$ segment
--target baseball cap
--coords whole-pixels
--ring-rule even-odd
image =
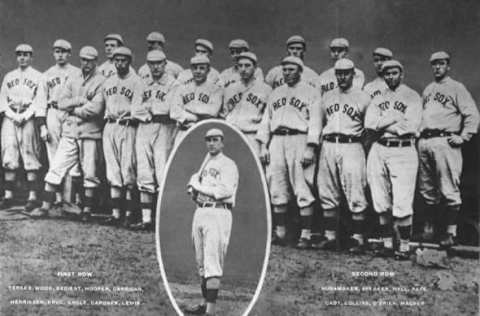
[[[298,65],[302,70],[304,67],[303,61],[300,58],[293,56],[288,56],[282,59],[281,65],[288,64],[293,64]]]
[[[447,52],[443,51],[438,51],[433,53],[430,58],[430,62],[433,62],[435,60],[447,59],[448,60],[450,59],[450,55]]]
[[[203,39],[200,38],[195,41],[195,45],[199,45],[204,47],[210,50],[212,53],[214,48],[213,45],[209,40]]]
[[[333,38],[331,42],[329,47],[332,48],[332,47],[347,48],[349,47],[349,43],[347,39],[343,38]]]
[[[243,48],[250,49],[249,46],[248,42],[243,39],[235,39],[229,42],[228,48]]]
[[[16,47],[15,52],[24,52],[33,53],[33,48],[28,44],[20,44]]]
[[[162,33],[158,32],[152,32],[150,33],[149,33],[146,39],[149,42],[160,42],[163,44],[165,44],[166,41],[164,36]]]
[[[92,60],[98,57],[98,53],[96,49],[94,47],[90,46],[85,46],[81,48],[79,53],[79,57],[82,58],[90,60]]]
[[[255,54],[251,52],[243,52],[238,55],[237,60],[244,58],[251,60],[254,64],[257,64],[257,58]]]
[[[71,50],[72,48],[71,43],[63,39],[58,39],[54,42],[53,47],[54,48],[60,48],[66,50]]]
[[[379,55],[384,57],[393,58],[393,54],[392,51],[386,48],[381,47],[377,47],[373,52],[373,55]]]
[[[341,58],[335,62],[334,69],[337,70],[349,70],[354,69],[354,62],[349,59],[345,58]]]
[[[306,45],[305,39],[302,36],[298,35],[294,35],[290,37],[289,37],[286,42],[287,47],[291,44],[298,43],[303,44],[305,47]]]
[[[387,60],[389,61],[385,61],[382,65],[382,72],[389,68],[393,68],[397,67],[398,68],[403,72],[404,69],[402,64],[399,61],[395,60]]]
[[[208,57],[204,55],[196,55],[190,59],[190,63],[191,65],[200,64],[210,64],[210,61]]]
[[[120,55],[126,56],[131,58],[132,57],[132,53],[130,49],[124,46],[120,46],[122,47],[117,47],[113,52],[113,56]]]
[[[219,136],[223,138],[224,138],[224,134],[223,131],[217,128],[213,128],[209,130],[208,130],[206,134],[205,133],[205,138],[207,139],[211,137]]]
[[[122,36],[118,34],[112,33],[108,34],[104,37],[104,43],[106,40],[113,39],[119,41],[123,46],[124,44],[124,42]]]
[[[152,62],[158,61],[162,61],[166,59],[166,57],[164,53],[162,51],[158,50],[153,50],[147,53],[147,55],[146,60]]]

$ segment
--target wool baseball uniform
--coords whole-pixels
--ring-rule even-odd
[[[46,144],[49,163],[51,163],[56,152],[62,131],[62,124],[67,116],[66,112],[58,109],[58,101],[66,82],[70,78],[76,77],[81,74],[81,70],[79,68],[69,64],[62,66],[56,64],[48,69],[44,74],[46,82],[47,92],[47,110],[46,123],[50,138]]]
[[[237,70],[235,66],[233,66],[226,69],[220,73],[220,78],[221,82],[223,82],[225,88],[232,84],[237,82],[241,80],[239,71]],[[257,67],[254,74],[255,78],[262,81],[264,80],[264,77],[263,72],[261,68]]]
[[[452,147],[448,142],[448,136],[455,134],[460,135],[466,142],[478,131],[479,121],[479,115],[477,107],[471,95],[463,84],[448,76],[439,81],[430,83],[423,92],[423,108],[421,129],[422,133],[418,146],[420,163],[419,174],[419,191],[428,205],[439,204],[443,196],[448,206],[455,206],[461,204],[460,180],[462,168],[462,156],[461,147]]]
[[[224,259],[228,246],[231,232],[232,222],[231,208],[235,205],[235,200],[239,179],[239,173],[235,162],[222,153],[218,153],[215,157],[208,153],[199,171],[192,176],[189,185],[194,187],[198,194],[196,201],[198,206],[194,214],[192,226],[192,234],[198,271],[200,276],[205,278],[218,277],[223,276]]]
[[[363,88],[364,91],[370,95],[372,99],[377,96],[379,96],[382,92],[388,88],[387,84],[386,84],[384,79],[380,77],[376,77],[375,79],[366,84]]]
[[[136,127],[131,115],[132,109],[140,107],[143,98],[144,90],[144,84],[142,79],[134,73],[130,72],[124,78],[120,78],[117,74],[113,75],[106,80],[103,87],[103,95],[105,102],[105,118],[107,122],[103,132],[103,147],[106,163],[106,173],[109,184],[113,187],[133,187],[136,183],[135,135],[136,133]]]
[[[270,162],[267,168],[267,179],[271,197],[272,205],[285,205],[290,201],[292,191],[296,197],[297,205],[301,208],[310,206],[315,200],[312,192],[314,164],[304,168],[301,163],[307,144],[307,134],[310,119],[319,120],[319,115],[311,116],[313,108],[319,107],[320,96],[317,90],[305,81],[300,80],[297,84],[291,87],[285,84],[273,90],[268,99],[266,109],[256,136],[258,140],[264,144],[269,144]],[[320,121],[311,122],[312,125],[320,125]]]
[[[246,85],[240,80],[233,83],[225,88],[223,105],[221,115],[228,122],[236,126],[245,134],[256,154],[259,155],[259,148],[258,143],[255,137],[265,110],[268,98],[272,90],[270,86],[265,83],[262,79],[255,77]]]
[[[165,72],[169,74],[174,78],[178,78],[179,74],[185,70],[178,64],[172,61],[168,60],[167,60],[165,68]],[[138,71],[138,75],[143,79],[146,80],[151,78],[151,73],[150,68],[149,68],[147,63],[146,63],[140,67]]]
[[[157,82],[151,77],[145,80],[145,90],[143,96],[143,101],[138,108],[133,109],[132,116],[140,121],[137,131],[135,148],[137,165],[137,184],[140,191],[151,193],[155,193],[161,183],[166,163],[174,143],[177,128],[175,122],[169,116],[173,93],[179,83],[169,73],[165,72]]]
[[[35,171],[41,168],[40,155],[40,140],[35,127],[33,118],[36,117],[45,119],[47,102],[46,95],[45,78],[40,72],[30,66],[24,69],[18,68],[6,74],[3,81],[0,93],[0,109],[5,115],[1,128],[2,165],[6,170],[17,170],[23,161],[23,168],[27,171]],[[24,119],[24,124],[18,124],[18,119]]]
[[[221,79],[220,73],[215,68],[211,67],[210,66],[210,70],[207,76],[207,81],[218,85],[219,86],[223,87],[225,85],[224,84]],[[187,84],[193,82],[193,74],[190,68],[186,69],[185,69],[178,75],[177,80],[180,84]]]
[[[418,135],[421,121],[422,109],[421,98],[419,94],[404,84],[400,84],[394,92],[389,88],[384,90],[382,94],[373,99],[367,110],[365,121],[365,127],[376,131],[380,130],[378,126],[382,119],[391,116],[397,116],[401,118],[398,122],[386,128],[379,139],[372,146],[367,159],[367,180],[370,186],[374,210],[379,213],[384,213],[391,210],[394,218],[404,218],[413,214],[413,201],[415,189],[418,165],[418,157],[415,145],[415,139]]]
[[[271,69],[267,74],[264,81],[274,89],[279,86],[284,84],[283,72],[281,64]],[[306,81],[309,84],[314,87],[317,85],[318,79],[318,75],[315,71],[308,67],[304,65],[303,67],[303,71],[301,76],[302,80]]]
[[[316,85],[319,88],[322,95],[326,92],[334,89],[338,87],[337,79],[336,79],[334,66],[333,67],[321,73],[318,78]],[[353,81],[353,87],[362,88],[364,84],[365,78],[363,71],[355,67],[355,75]]]
[[[102,89],[105,78],[97,71],[86,78],[80,71],[80,73],[70,76],[62,92],[58,97],[58,109],[65,112],[66,116],[62,123],[62,133],[57,150],[44,181],[54,185],[60,185],[67,172],[76,165],[79,164],[83,175],[83,184],[84,188],[96,188],[100,183],[99,166],[101,166],[103,161],[102,152],[102,130],[104,125],[104,121],[103,117],[105,108]],[[112,161],[107,160],[108,164]]]
[[[98,67],[98,71],[105,77],[108,78],[112,76],[117,73],[117,72],[114,61],[112,60],[106,60],[105,62]],[[129,72],[132,73],[136,73],[133,67],[131,66],[130,65]]]

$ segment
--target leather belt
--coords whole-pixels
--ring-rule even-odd
[[[427,130],[422,131],[421,136],[419,137],[424,138],[443,137],[447,137],[458,133],[444,131],[440,130],[427,129]]]
[[[137,120],[129,119],[123,119],[119,120],[113,119],[107,119],[106,121],[109,123],[115,123],[120,125],[129,126],[133,126],[133,127],[138,125],[138,121]]]
[[[151,122],[153,123],[157,123],[170,124],[175,123],[175,121],[171,119],[169,115],[153,115],[152,118]]]
[[[361,137],[356,136],[352,136],[341,134],[328,134],[323,136],[323,140],[328,141],[326,142],[345,143],[354,143],[359,142],[361,141]]]
[[[279,128],[274,131],[273,130],[273,135],[285,136],[290,135],[307,134],[307,132],[294,129],[284,128]]]
[[[232,205],[231,203],[215,202],[197,202],[198,207],[203,208],[223,208],[225,209],[232,210]]]
[[[411,140],[407,140],[389,139],[384,139],[386,138],[378,140],[378,143],[384,146],[389,147],[406,147],[411,146],[415,144],[415,140],[409,139]]]

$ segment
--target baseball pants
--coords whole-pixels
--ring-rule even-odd
[[[426,139],[420,139],[418,145],[420,165],[419,166],[419,192],[427,204],[434,205],[441,203],[443,197],[449,206],[461,205],[460,181],[463,159],[460,147],[452,147],[448,142],[447,137],[434,137]]]
[[[50,165],[49,170],[45,178],[45,181],[54,185],[60,185],[68,171],[76,166],[80,165],[83,175],[83,186],[86,188],[94,188],[98,187],[100,183],[100,179],[98,175],[98,170],[101,165],[101,139],[78,139],[67,137],[62,137],[60,140],[56,155]]]
[[[270,189],[271,201],[273,205],[285,205],[290,201],[292,193],[296,196],[297,205],[301,208],[309,206],[313,203],[315,199],[312,193],[315,164],[312,164],[304,169],[301,163],[307,144],[307,138],[305,134],[299,134],[297,135],[274,135],[269,146],[270,158],[270,163],[267,168],[267,181]]]
[[[103,135],[103,147],[106,164],[106,174],[107,180],[111,186],[120,188],[125,187],[133,187],[136,183],[136,170],[135,143],[136,129],[134,126],[122,125],[115,123],[107,123],[104,128]]]
[[[137,169],[137,184],[140,191],[151,193],[155,193],[162,180],[168,158],[173,147],[176,131],[176,124],[152,123],[141,123],[137,129],[135,147],[136,151]]]
[[[350,212],[357,213],[364,211],[368,204],[366,198],[366,187],[367,183],[366,176],[366,162],[364,149],[361,143],[339,143],[323,141],[319,161],[319,168],[317,176],[318,189],[320,202],[323,209],[327,209],[338,208],[343,197],[345,196]]]
[[[197,208],[194,214],[192,225],[192,236],[194,247],[197,266],[200,276],[205,278],[216,277],[221,277],[223,274],[224,259],[228,248],[232,225],[232,215],[230,210],[222,208]]]
[[[417,152],[414,146],[400,147],[387,147],[375,142],[370,150],[367,161],[367,179],[371,191],[374,209],[378,213],[383,213],[391,210],[394,217],[401,218],[408,216],[413,215],[413,203],[416,181],[418,166],[418,157]]]
[[[40,155],[40,139],[34,124],[34,120],[30,119],[21,126],[16,125],[14,121],[6,117],[4,117],[1,129],[1,138],[2,166],[7,170],[17,170],[23,161],[23,168],[27,171],[35,171],[41,168]]]

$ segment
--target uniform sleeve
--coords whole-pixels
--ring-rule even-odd
[[[78,104],[78,98],[73,97],[73,82],[70,78],[65,84],[64,88],[61,93],[59,97],[58,104],[58,108],[62,110],[68,111],[77,106]]]
[[[146,96],[147,89],[145,85],[142,94],[142,102],[139,104],[132,105],[132,117],[137,119],[143,122],[150,120],[152,116],[150,110],[149,111],[148,106],[149,100],[147,94]]]
[[[37,90],[31,105],[34,112],[35,117],[44,118],[45,118],[46,114],[47,106],[47,100],[46,96],[47,90],[45,77],[41,74],[38,79],[38,83]]]
[[[177,121],[181,124],[188,122],[194,122],[198,120],[197,116],[189,112],[184,109],[183,98],[183,85],[179,85],[175,90],[172,95],[171,99],[170,114],[170,118]]]
[[[379,129],[379,125],[381,118],[382,117],[380,108],[376,105],[376,99],[375,97],[367,108],[365,116],[364,125],[365,128],[377,131]]]
[[[223,88],[215,85],[214,90],[210,95],[208,103],[204,103],[200,101],[190,102],[189,105],[192,103],[193,107],[188,106],[186,110],[196,115],[210,117],[218,117],[220,111],[222,107],[223,99]]]
[[[239,175],[237,166],[232,162],[226,164],[222,164],[221,175],[220,181],[215,185],[211,185],[199,184],[198,191],[202,193],[207,195],[212,196],[217,200],[222,200],[234,197],[238,183],[239,179]]]
[[[93,95],[87,97],[88,102],[83,105],[74,109],[74,114],[83,119],[88,119],[93,117],[100,116],[101,117],[104,111],[105,103],[103,98],[102,85],[103,81],[100,81],[95,88]]]
[[[318,145],[320,141],[321,129],[322,131],[323,113],[322,114],[323,104],[322,99],[319,94],[320,93],[316,93],[314,97],[314,101],[310,109],[310,118],[308,124],[308,130],[307,143],[310,144]]]
[[[263,116],[257,131],[256,138],[259,141],[264,144],[266,144],[269,142],[270,138],[271,123],[271,119],[273,114],[272,103],[271,98],[272,100],[272,93],[269,97],[267,103]]]
[[[423,107],[422,104],[422,100],[420,96],[416,93],[412,96],[404,115],[405,121],[403,122],[395,123],[391,128],[395,131],[397,135],[402,136],[400,135],[411,134],[418,135],[420,127]]]
[[[479,112],[477,107],[473,98],[469,92],[462,83],[461,85],[460,83],[457,95],[457,103],[461,114],[463,118],[463,128],[461,132],[461,136],[468,141],[472,135],[477,133],[479,125]]]
[[[265,82],[271,87],[273,88],[274,80],[274,68],[272,68],[267,74],[265,78]]]

